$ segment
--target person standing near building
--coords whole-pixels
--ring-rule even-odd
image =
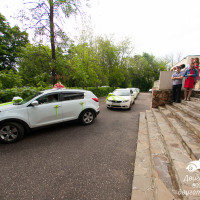
[[[194,62],[190,64],[189,69],[186,70],[184,76],[185,78],[186,76],[184,88],[185,88],[185,98],[184,100],[190,101],[190,97],[192,92],[193,86],[194,88],[194,83],[198,74],[197,68],[196,70],[194,67]],[[188,94],[188,90],[189,88],[189,92]]]
[[[186,67],[181,70],[181,71],[185,72],[187,69],[191,69],[190,68],[191,63],[193,65],[192,63],[194,63],[194,58],[190,58],[190,63],[186,65]]]
[[[195,85],[195,89],[200,89],[199,76],[199,67],[200,69],[199,64],[199,58],[197,57],[195,58],[194,59],[194,67],[198,72],[198,76],[197,74]]]
[[[176,72],[174,73],[173,74],[171,78],[173,80],[173,84],[172,91],[173,102],[180,103],[181,103],[181,95],[182,81],[184,74],[184,72],[181,72],[181,66],[177,66],[176,68]]]

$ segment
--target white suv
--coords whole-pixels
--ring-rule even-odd
[[[17,141],[21,139],[24,135],[24,133],[29,131],[30,129],[67,121],[79,119],[82,125],[88,125],[92,123],[100,111],[98,98],[90,91],[84,90],[58,89],[52,89],[39,92],[37,95],[25,99],[19,103],[9,105],[1,106],[0,109],[0,142],[5,143],[12,143]]]

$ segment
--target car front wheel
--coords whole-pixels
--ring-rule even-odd
[[[86,125],[87,125],[91,124],[94,120],[95,116],[94,112],[90,110],[87,110],[82,113],[80,118],[81,124]]]
[[[0,142],[3,143],[12,143],[17,141],[21,139],[24,135],[24,128],[21,124],[14,122],[9,122],[2,124],[0,127]]]
[[[128,109],[129,110],[131,110],[132,106],[131,101]]]

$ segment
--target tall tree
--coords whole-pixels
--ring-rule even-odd
[[[131,75],[132,85],[141,89],[141,91],[147,91],[151,88],[152,88],[154,81],[158,80],[159,78],[160,71],[166,71],[167,68],[166,67],[167,62],[160,60],[156,59],[153,55],[149,55],[148,53],[143,53],[143,55],[135,55],[134,58],[130,58],[129,63],[131,67],[130,66],[129,71]]]
[[[24,47],[28,42],[28,35],[25,31],[21,32],[18,26],[11,27],[2,14],[0,14],[0,70],[9,69],[7,70],[14,69],[16,66],[16,62],[21,51],[22,47]]]
[[[165,59],[168,63],[168,70],[170,70],[175,64],[176,66],[176,63],[180,62],[183,57],[181,52],[177,52],[176,54],[172,53],[168,55],[165,56]]]
[[[42,45],[34,45],[28,44],[23,50],[21,54],[18,62],[19,68],[19,73],[23,79],[23,84],[27,86],[45,86],[51,84],[50,82],[51,70],[51,64],[49,60],[51,56],[51,51],[49,47]]]
[[[19,68],[19,73],[23,79],[23,84],[29,86],[47,86],[51,84],[51,79],[52,65],[49,61],[51,57],[51,50],[48,46],[42,45],[41,44],[37,45],[28,44],[23,50],[21,54],[18,62]],[[60,81],[64,83],[65,83],[68,74],[67,61],[66,55],[65,55],[61,49],[62,48],[57,48],[56,51],[56,55],[57,59],[56,61],[57,69],[56,80]]]
[[[75,14],[75,15],[81,12],[81,3],[83,0],[82,1],[78,0],[36,0],[28,4],[32,7],[29,7],[29,11],[31,11],[31,16],[29,17],[25,16],[27,17],[24,19],[28,19],[31,25],[32,26],[28,26],[35,29],[38,34],[49,36],[50,40],[49,40],[51,45],[52,73],[52,83],[55,84],[57,80],[56,79],[56,52],[55,52],[57,40],[56,40],[59,35],[62,40],[63,36],[66,40],[66,36],[59,25],[58,21],[59,23],[61,20],[62,16],[62,12],[66,18],[68,18],[72,15]]]
[[[98,64],[102,70],[104,76],[107,77],[107,81],[104,77],[104,79],[103,83],[106,82],[111,86],[120,86],[120,84],[122,84],[125,79],[123,72],[123,70],[121,67],[120,49],[117,45],[116,46],[112,40],[101,38],[103,37],[98,37],[96,40],[97,50],[98,60]]]

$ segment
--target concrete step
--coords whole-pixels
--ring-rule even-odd
[[[184,123],[179,120],[172,114],[170,110],[169,110],[164,107],[159,107],[159,109],[162,114],[168,122],[170,125],[170,126],[174,131],[177,135],[179,139],[188,153],[192,160],[199,160],[200,156],[200,139],[187,127],[186,127]]]
[[[175,116],[181,121],[191,130],[200,138],[200,125],[199,121],[185,113],[181,110],[172,105],[165,105],[167,109],[169,109],[174,116]]]
[[[151,160],[149,144],[149,138],[147,128],[147,124],[145,115],[144,111],[140,113],[139,128],[137,144],[136,156],[134,168],[134,175],[132,187],[132,193],[131,200],[136,200],[140,199],[143,200],[150,199],[148,200],[153,200],[155,199],[154,188],[154,181],[152,175],[152,171]]]
[[[180,104],[186,105],[196,110],[196,111],[200,111],[200,101],[196,102],[198,101],[182,101],[182,103]]]
[[[200,98],[192,97],[190,97],[191,101],[200,102]]]
[[[198,179],[191,181],[188,180],[188,176],[200,177],[200,173],[198,170],[192,173],[192,175],[188,172],[186,168],[188,165],[192,160],[185,149],[183,148],[182,144],[179,140],[171,127],[166,120],[159,111],[158,109],[152,109],[155,118],[161,134],[163,138],[163,143],[167,152],[168,156],[172,169],[173,176],[172,176],[177,184],[178,188],[178,194],[180,199],[199,199],[200,195],[199,192],[198,194],[199,189],[197,186],[199,183],[199,179]],[[189,191],[193,192],[193,195],[185,195],[186,194],[182,191]]]
[[[163,144],[162,138],[160,134],[155,120],[153,114],[151,110],[147,111],[146,110],[147,123],[149,138],[150,148],[150,152],[152,165],[153,177],[154,181],[155,199],[167,199],[165,200],[171,199],[178,198],[177,193],[178,189],[175,182],[174,183],[174,179],[171,178],[171,172],[170,163],[165,148]]]
[[[185,104],[175,103],[173,103],[173,106],[180,109],[180,110],[184,112],[190,116],[194,118],[200,122],[200,114],[198,110]]]
[[[200,94],[195,94],[196,99],[197,98],[200,98]]]

